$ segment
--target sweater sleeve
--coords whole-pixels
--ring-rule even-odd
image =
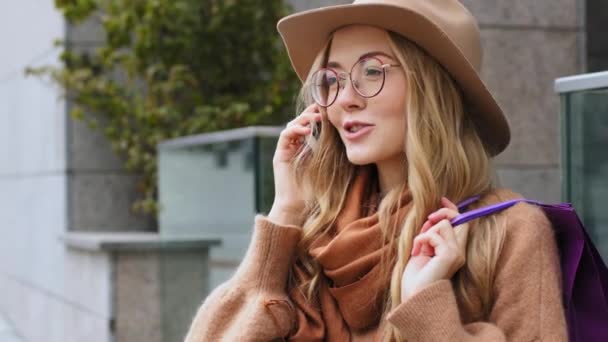
[[[507,222],[506,239],[498,262],[494,288],[495,297],[488,322],[462,323],[452,283],[448,280],[441,280],[429,285],[398,306],[387,316],[387,320],[397,328],[407,341],[567,341],[567,327],[562,303],[561,278],[558,250],[553,231],[550,223],[542,210],[529,204],[520,203],[505,211]]]
[[[204,301],[195,316],[185,338],[185,342],[226,341],[268,341],[288,335],[294,325],[295,313],[286,291],[287,276],[294,257],[297,244],[301,237],[301,228],[293,226],[282,226],[275,224],[262,215],[256,215],[252,239],[244,258],[231,279],[217,287]]]

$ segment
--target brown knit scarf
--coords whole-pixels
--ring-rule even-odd
[[[378,198],[377,183],[371,181],[373,171],[367,168],[361,168],[350,187],[348,198],[334,226],[313,242],[309,250],[309,254],[323,269],[317,299],[312,303],[306,300],[302,290],[296,286],[312,278],[298,259],[292,269],[297,285],[290,288],[289,295],[294,304],[297,315],[297,329],[289,337],[289,341],[350,341],[351,331],[364,331],[379,324],[390,281],[390,274],[380,275],[379,263],[383,254],[387,255],[393,265],[396,252],[383,245],[377,210]],[[391,220],[398,219],[401,223],[411,207],[411,194],[406,191],[402,196],[401,207],[393,213]]]

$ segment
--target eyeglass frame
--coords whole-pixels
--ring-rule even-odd
[[[351,85],[357,94],[365,98],[371,98],[376,96],[383,90],[386,80],[387,68],[394,67],[400,67],[400,64],[383,63],[380,59],[374,56],[370,56],[357,60],[352,66],[349,72],[338,72],[332,68],[326,67],[321,68],[315,71],[310,79],[314,79],[317,73],[323,70],[328,70],[332,72],[337,76],[338,84],[338,88],[335,96],[331,103],[325,105],[321,105],[313,96],[313,100],[320,106],[326,108],[334,104],[338,97],[339,91],[345,87],[341,82],[346,79],[341,77],[344,75],[348,75]],[[375,94],[368,96],[361,94],[353,82],[352,73],[356,65],[363,61],[369,59],[374,59],[380,62],[383,73],[382,85],[381,85],[379,90]]]

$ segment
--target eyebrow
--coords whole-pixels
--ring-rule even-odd
[[[371,51],[373,52],[369,52],[362,55],[358,58],[358,61],[365,58],[380,55],[390,58],[394,60],[396,58],[384,52],[380,51]],[[332,67],[339,68],[343,69],[343,68],[338,62],[332,61],[327,64],[327,67]]]

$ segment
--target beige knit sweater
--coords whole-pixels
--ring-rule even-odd
[[[451,282],[447,280],[438,281],[426,287],[392,311],[381,324],[392,324],[409,341],[567,341],[567,330],[561,298],[561,277],[557,248],[552,229],[542,210],[531,205],[520,203],[502,212],[507,218],[507,235],[497,268],[494,302],[489,321],[468,323],[470,319],[461,316]],[[222,341],[268,341],[287,336],[294,326],[295,314],[286,292],[287,275],[294,257],[295,248],[301,236],[301,228],[293,226],[283,226],[275,224],[259,214],[255,219],[252,241],[244,259],[232,278],[218,287],[205,299],[197,313],[185,338],[185,342]],[[356,340],[370,340],[375,334],[375,330],[364,333],[352,333]]]

